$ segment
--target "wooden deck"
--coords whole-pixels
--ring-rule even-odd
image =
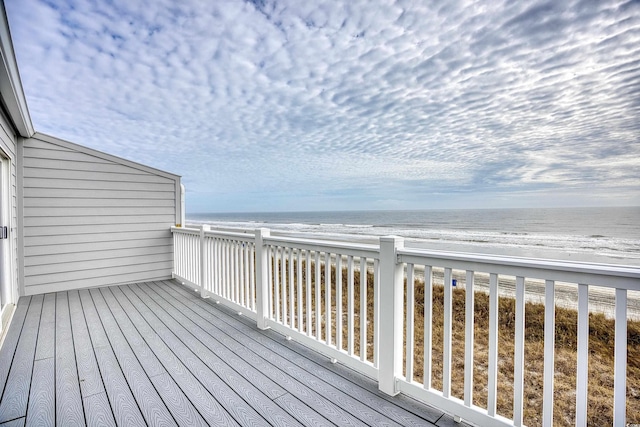
[[[459,425],[438,410],[404,396],[389,397],[379,392],[375,382],[308,349],[272,331],[261,331],[249,320],[196,295],[190,290],[172,281],[164,281],[123,286],[64,292],[21,298],[0,353],[0,426],[45,425],[189,425],[287,425],[421,425]]]

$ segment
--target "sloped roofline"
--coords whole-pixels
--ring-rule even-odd
[[[35,132],[29,112],[20,77],[13,45],[6,10],[3,0],[0,3],[0,86],[1,100],[9,115],[9,117],[21,137],[31,137]]]

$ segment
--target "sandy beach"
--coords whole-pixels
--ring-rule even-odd
[[[615,302],[615,290],[608,288],[590,286],[589,293],[589,308],[590,312],[602,313],[609,318],[614,318]],[[577,310],[578,293],[576,284],[562,283],[555,283],[555,296],[556,306],[571,309]],[[525,300],[528,302],[544,304],[545,292],[545,281],[526,279],[525,284]],[[640,321],[640,291],[628,292],[627,305],[627,320]],[[499,281],[499,296],[515,298],[515,279],[500,276]],[[474,289],[489,294],[489,274],[476,273],[474,277]],[[443,285],[443,269],[433,269],[433,284]],[[457,287],[465,288],[466,279],[465,274],[458,274],[454,272],[453,277],[457,282]],[[423,280],[423,269],[418,277]]]

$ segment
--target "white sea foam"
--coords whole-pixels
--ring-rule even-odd
[[[190,223],[208,223],[215,227],[251,229],[266,227],[274,232],[296,234],[304,233],[342,240],[354,240],[372,242],[385,235],[396,235],[404,237],[408,246],[436,249],[500,254],[542,258],[555,258],[579,261],[640,265],[640,227],[635,226],[640,218],[640,208],[588,208],[584,209],[534,209],[427,211],[310,212],[294,213],[242,214],[207,214],[189,216]]]

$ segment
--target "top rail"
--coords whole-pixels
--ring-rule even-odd
[[[565,261],[531,258],[487,255],[483,254],[463,253],[440,251],[431,251],[419,249],[400,249],[397,253],[399,262],[414,264],[440,265],[463,270],[481,271],[514,276],[521,276],[533,279],[550,280],[629,290],[639,290],[640,268],[631,266]]]
[[[280,236],[271,236],[264,239],[265,243],[270,245],[291,246],[301,249],[316,251],[329,251],[333,253],[346,254],[355,256],[375,259],[379,259],[379,251],[378,246],[366,244],[354,244],[341,242],[321,240],[296,238]]]

